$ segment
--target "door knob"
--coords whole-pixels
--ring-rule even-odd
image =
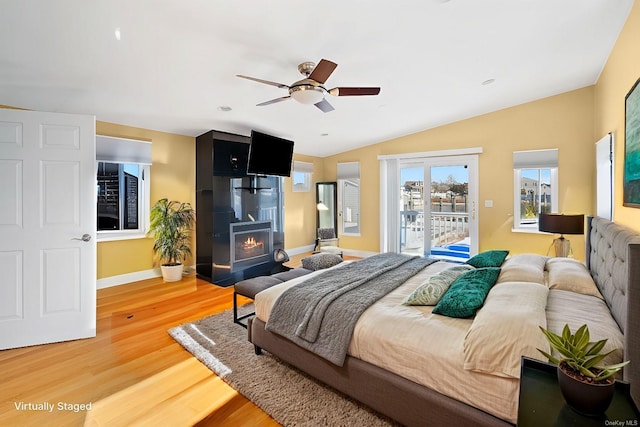
[[[83,234],[81,238],[72,238],[72,240],[80,240],[84,242],[87,242],[91,240],[91,235],[86,233],[84,234]]]

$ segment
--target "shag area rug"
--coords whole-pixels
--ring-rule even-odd
[[[320,383],[265,351],[259,356],[255,354],[253,345],[248,341],[246,329],[234,323],[231,310],[170,329],[169,334],[188,351],[237,391],[263,410],[283,426],[392,426],[396,424],[353,400]]]

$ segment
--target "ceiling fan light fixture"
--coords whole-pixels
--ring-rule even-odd
[[[285,101],[291,98],[302,104],[309,105],[313,105],[323,112],[328,113],[335,109],[325,98],[327,94],[334,96],[351,96],[378,95],[380,91],[380,87],[337,87],[327,91],[324,84],[331,75],[337,66],[334,62],[323,59],[317,65],[312,62],[305,62],[299,65],[297,70],[306,77],[289,85],[238,74],[236,76],[242,78],[288,90],[288,95],[262,102],[255,105],[260,106],[264,106]]]
[[[320,88],[312,85],[300,85],[302,86],[290,87],[290,96],[300,103],[310,105],[315,104],[319,102],[323,99],[325,95],[324,91]]]

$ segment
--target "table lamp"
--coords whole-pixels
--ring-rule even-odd
[[[560,234],[559,238],[554,239],[553,244],[556,257],[568,257],[572,252],[570,241],[563,236],[566,234],[584,234],[584,214],[569,215],[553,213],[547,214],[540,214],[538,219],[539,231]]]

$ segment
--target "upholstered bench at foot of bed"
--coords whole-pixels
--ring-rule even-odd
[[[240,321],[255,314],[253,312],[238,316],[237,294],[254,300],[256,294],[262,291],[280,283],[311,273],[311,270],[300,267],[291,270],[278,273],[268,276],[261,276],[237,282],[234,286],[233,303],[233,312],[234,322],[246,328],[246,324]]]

